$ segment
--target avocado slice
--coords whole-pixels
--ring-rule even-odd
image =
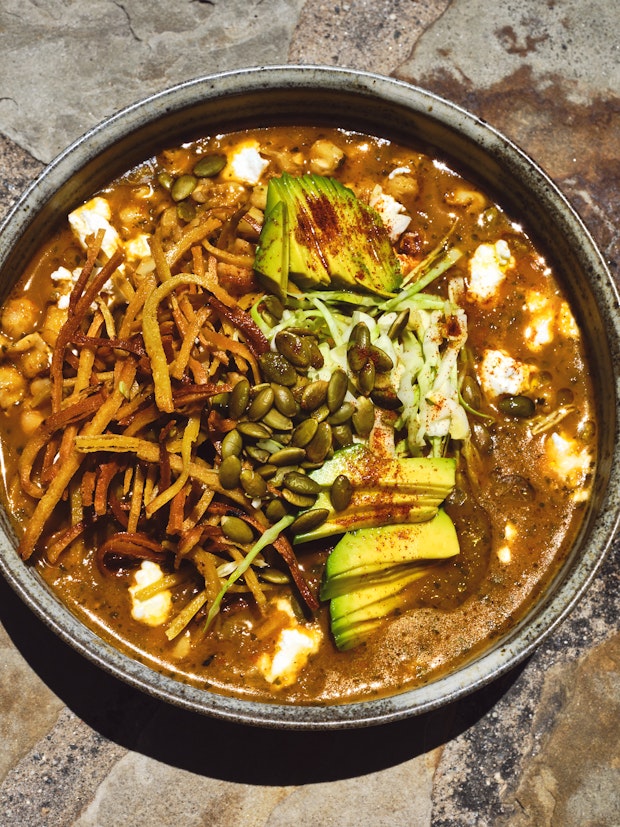
[[[289,248],[287,230],[287,209],[283,201],[276,202],[266,215],[260,237],[261,251],[261,267],[259,273],[264,286],[267,291],[276,295],[281,299],[285,298],[288,287],[289,257]]]
[[[308,476],[324,487],[312,508],[328,510],[327,519],[316,528],[295,537],[296,544],[344,533],[354,529],[367,528],[394,523],[409,524],[430,520],[436,515],[439,507],[455,486],[456,462],[451,458],[399,457],[379,457],[360,443],[342,449]],[[339,474],[346,474],[353,486],[352,498],[346,510],[338,512],[333,508],[328,490]]]
[[[328,557],[320,599],[330,600],[331,629],[338,649],[346,649],[358,645],[388,617],[406,608],[405,588],[410,584],[429,573],[440,560],[459,554],[459,543],[454,525],[446,512],[440,509],[433,519],[419,524],[393,525],[357,530],[345,534]]]
[[[280,176],[269,179],[265,218],[256,253],[254,266],[259,275],[270,282],[283,281],[278,275],[278,256],[270,252],[274,235],[269,225],[280,216],[275,207],[280,203],[284,204],[287,225],[282,244],[288,247],[288,276],[302,289],[318,289],[332,285],[363,290],[387,296],[400,288],[402,281],[400,265],[380,215],[373,209],[358,199],[352,190],[335,179],[312,174],[295,177],[285,172]]]

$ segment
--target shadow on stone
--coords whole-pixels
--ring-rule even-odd
[[[436,711],[387,725],[336,731],[313,731],[305,732],[256,728],[200,716],[153,698],[125,684],[88,661],[58,638],[18,598],[0,577],[0,620],[20,653],[45,684],[84,722],[104,737],[130,750],[138,752],[169,765],[208,777],[244,784],[283,786],[325,782],[373,773],[405,762],[441,746],[471,727],[488,713],[516,681],[524,667],[518,667],[484,688],[461,700]]]

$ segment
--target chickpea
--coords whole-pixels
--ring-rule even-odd
[[[417,179],[414,175],[405,173],[398,173],[389,177],[385,185],[385,191],[398,201],[409,198],[413,199],[418,195],[419,189],[419,184]]]
[[[46,370],[49,366],[51,362],[51,350],[39,333],[31,333],[18,341],[9,349],[9,354],[19,367],[22,373],[27,379],[31,379]]]
[[[449,204],[453,206],[463,207],[478,212],[482,212],[487,205],[487,201],[485,197],[482,193],[462,187],[455,189],[444,196],[445,201]]]
[[[310,151],[309,165],[311,172],[323,175],[333,173],[341,164],[345,156],[343,151],[335,144],[325,139],[319,139],[312,144]]]
[[[36,324],[40,311],[36,304],[31,300],[25,297],[9,299],[6,303],[2,312],[1,325],[3,332],[12,339],[15,340],[20,338],[33,330]]]
[[[26,392],[26,380],[15,366],[11,365],[0,365],[0,406],[3,410],[7,410],[14,405],[22,401]]]
[[[42,328],[41,329],[41,335],[43,339],[51,348],[55,346],[60,330],[68,318],[68,309],[62,309],[55,305],[50,305],[47,309]]]
[[[23,431],[26,436],[32,435],[41,424],[45,417],[40,411],[27,409],[21,414],[21,426]]]

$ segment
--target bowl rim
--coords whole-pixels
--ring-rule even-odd
[[[330,705],[294,705],[266,703],[220,695],[164,675],[120,652],[81,623],[15,554],[13,532],[4,515],[0,514],[3,531],[0,537],[0,572],[30,609],[65,642],[115,677],[161,700],[192,711],[244,724],[292,729],[340,729],[381,724],[428,712],[464,697],[501,676],[528,657],[568,615],[590,585],[613,542],[620,520],[620,503],[612,501],[610,491],[620,491],[620,438],[618,432],[620,386],[620,322],[618,289],[601,254],[581,218],[549,176],[509,138],[464,108],[411,83],[371,72],[319,65],[278,64],[252,67],[211,74],[185,81],[134,102],[92,127],[55,157],[26,189],[0,225],[0,268],[35,214],[75,170],[113,144],[151,121],[150,111],[178,112],[209,98],[217,98],[239,93],[269,92],[279,88],[318,89],[365,95],[404,107],[446,124],[487,150],[500,150],[516,171],[534,178],[575,236],[579,236],[590,273],[599,275],[590,285],[599,311],[605,319],[611,363],[614,367],[615,427],[614,453],[602,505],[577,566],[567,571],[568,560],[537,606],[495,644],[472,661],[439,679],[385,698]]]

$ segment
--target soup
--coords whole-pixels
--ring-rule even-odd
[[[203,138],[163,152],[127,173],[77,209],[29,265],[2,309],[0,387],[4,498],[20,539],[19,552],[80,619],[117,647],[162,673],[216,692],[270,702],[335,704],[389,694],[436,679],[480,653],[524,615],[558,569],[586,510],[595,458],[596,425],[582,337],[557,277],[520,224],[442,161],[383,139],[335,129],[276,127]]]

